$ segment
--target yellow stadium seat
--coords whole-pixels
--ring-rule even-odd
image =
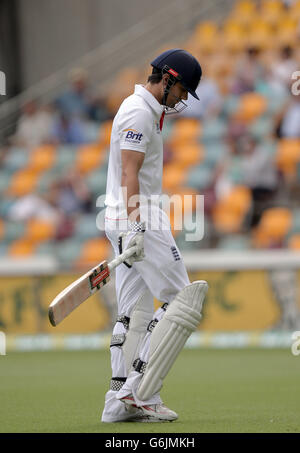
[[[248,29],[247,38],[247,47],[256,47],[262,51],[267,50],[274,47],[273,46],[274,32],[272,26],[268,23],[259,15],[253,19]]]
[[[276,243],[282,241],[289,231],[291,227],[292,223],[292,214],[289,209],[285,208],[277,207],[279,208],[271,208],[265,211],[264,212],[258,225],[257,230],[258,239],[264,239],[270,245],[275,242]]]
[[[195,30],[193,36],[197,50],[204,54],[210,54],[216,51],[218,47],[219,43],[219,32],[217,24],[213,22],[207,21],[208,22],[203,22],[198,25]]]
[[[265,97],[260,94],[256,92],[248,93],[241,96],[238,108],[234,115],[238,119],[243,122],[247,123],[251,123],[252,121],[256,119],[260,116],[266,111],[267,107],[267,101]]]
[[[186,175],[186,171],[180,166],[173,164],[169,164],[164,168],[163,177],[163,189],[171,193],[176,193],[176,190],[181,187],[183,182],[185,179]]]
[[[213,221],[216,228],[219,232],[228,233],[235,233],[240,231],[245,216],[249,210],[251,206],[252,197],[249,189],[245,186],[235,186],[229,194],[225,197],[217,202],[213,210]]]
[[[236,3],[229,17],[234,19],[239,22],[239,23],[245,27],[246,27],[252,22],[253,18],[256,14],[256,7],[255,2],[254,2],[250,0],[243,0],[245,1],[240,1]]]
[[[43,145],[36,148],[31,152],[28,164],[28,168],[37,172],[46,170],[50,169],[53,165],[56,157],[56,147],[52,145]]]
[[[174,148],[176,151],[174,154],[174,158],[172,162],[174,164],[182,167],[183,168],[189,167],[189,166],[198,164],[202,161],[204,154],[203,146],[195,142],[196,143],[190,142],[192,143],[183,144]]]
[[[236,53],[237,52],[241,52],[245,48],[247,41],[247,36],[244,26],[235,20],[229,19],[224,25],[222,32],[222,37],[220,43],[226,52],[232,52]]]
[[[112,126],[112,122],[113,121],[109,120],[102,123],[100,130],[99,142],[104,148],[109,146],[110,145],[110,141]]]
[[[300,251],[300,234],[296,234],[292,236],[291,236],[288,241],[288,248],[294,250]]]
[[[293,17],[298,20],[300,19],[300,0],[296,0],[298,1],[293,2],[290,8],[290,16]]]
[[[227,234],[230,233],[236,233],[240,231],[243,219],[240,215],[229,210],[223,205],[216,205],[213,211],[213,220],[215,228],[218,232]]]
[[[265,21],[273,26],[277,24],[280,19],[280,18],[284,11],[284,9],[282,1],[278,0],[264,0],[261,4],[260,12],[261,16]]]
[[[25,235],[26,238],[34,243],[36,243],[44,241],[53,239],[55,234],[55,226],[50,222],[44,221],[37,219],[32,219],[27,222],[26,228]]]
[[[85,174],[99,167],[103,161],[104,157],[103,149],[103,145],[95,144],[89,144],[80,147],[77,152],[76,164],[76,169],[81,173]]]
[[[276,157],[276,161],[279,171],[280,169],[287,178],[292,178],[296,176],[297,168],[297,164],[300,160],[300,140],[291,138],[284,138],[279,141],[277,151]]]
[[[295,48],[297,42],[298,28],[298,21],[300,19],[300,15],[298,20],[295,16],[286,13],[281,15],[277,25],[277,29],[276,33],[274,37],[274,42],[277,46],[279,48],[283,47],[288,45]]]
[[[75,266],[81,267],[95,265],[99,263],[104,260],[107,260],[111,252],[110,242],[105,238],[93,238],[95,239],[90,239],[84,243],[81,253],[79,257],[76,261]]]
[[[169,142],[175,150],[180,146],[189,142],[196,142],[201,133],[201,126],[198,120],[192,119],[186,118],[188,119],[180,119],[176,121],[173,127],[172,134],[170,138],[169,137]]]
[[[30,256],[34,254],[35,252],[35,247],[34,243],[30,240],[25,238],[21,238],[16,240],[11,243],[8,249],[8,254],[13,257],[18,258]]]
[[[29,169],[24,169],[26,170],[21,170],[13,174],[10,185],[8,189],[8,194],[13,197],[18,197],[23,196],[35,191],[36,186],[38,177],[38,175],[36,172]]]
[[[4,222],[3,223],[2,219],[0,219],[0,240],[3,238],[5,229]]]

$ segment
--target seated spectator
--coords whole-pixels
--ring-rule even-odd
[[[59,222],[60,216],[59,212],[55,204],[49,202],[46,196],[38,195],[33,193],[24,196],[16,200],[10,208],[7,215],[8,219],[15,221],[26,221],[32,219],[32,218],[51,222],[56,225]]]
[[[238,60],[237,66],[233,78],[231,90],[232,94],[241,95],[248,92],[256,91],[256,87],[260,84],[261,81],[265,79],[266,75],[264,67],[259,60],[259,49],[254,47],[250,47],[242,58]]]
[[[88,91],[87,77],[87,73],[84,69],[80,68],[75,68],[70,72],[69,77],[70,83],[71,85],[69,90],[62,94],[56,99],[55,104],[57,108],[64,116],[69,118],[74,116],[87,119],[90,117],[91,102],[90,95]]]
[[[79,213],[87,212],[92,212],[93,207],[92,202],[92,198],[88,188],[85,183],[84,178],[77,171],[73,170],[74,171],[69,171],[63,179],[57,182],[57,205],[59,209],[67,215],[71,215]]]
[[[290,86],[293,72],[297,71],[298,67],[298,63],[294,57],[294,53],[293,49],[289,46],[284,46],[281,50],[279,59],[273,63],[270,69],[269,80],[270,85],[274,92],[280,95],[286,95],[290,93]]]
[[[22,113],[17,125],[16,133],[11,139],[11,143],[18,146],[30,147],[34,147],[51,142],[51,132],[54,119],[54,115],[50,106],[39,107],[36,101],[32,100],[25,103],[22,108]]]
[[[291,95],[290,99],[288,103],[283,110],[278,116],[276,123],[276,132],[278,137],[281,138],[285,137],[288,138],[300,138],[300,94],[296,95]]]
[[[85,124],[80,118],[74,117],[70,117],[62,113],[58,113],[54,121],[51,133],[51,139],[52,143],[57,144],[70,144],[79,145],[88,142],[85,132]]]
[[[204,77],[198,87],[196,92],[200,100],[200,102],[196,99],[190,95],[185,103],[187,104],[188,108],[184,109],[180,115],[184,117],[189,117],[196,118],[202,121],[204,118],[217,115],[220,110],[222,103],[222,97],[220,93],[217,85],[214,81]]]

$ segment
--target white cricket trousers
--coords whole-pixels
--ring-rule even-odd
[[[118,304],[118,316],[125,316],[130,318],[139,298],[148,291],[163,304],[169,304],[184,287],[191,284],[181,256],[174,239],[171,230],[159,229],[161,230],[147,230],[144,234],[144,245],[145,257],[143,261],[135,262],[131,269],[122,263],[116,269],[116,292]],[[122,347],[111,347],[112,378],[127,377],[127,372]],[[120,234],[125,229],[120,229],[121,221],[105,218],[105,232],[113,247],[116,256],[119,255],[118,239]],[[113,412],[120,410],[124,404],[115,399],[116,392],[110,390],[106,395],[105,414],[109,412],[113,419]],[[148,357],[151,333],[145,328],[145,337],[141,345],[139,356],[141,360],[147,362]],[[114,336],[125,334],[126,330],[122,323],[117,322],[113,331]],[[154,314],[152,319],[160,320],[165,312],[160,307]],[[160,402],[159,394],[146,402],[138,402],[141,404],[154,404]],[[142,377],[139,372],[132,371],[136,381]],[[124,385],[125,393],[128,386]],[[153,312],[153,297],[151,301]]]

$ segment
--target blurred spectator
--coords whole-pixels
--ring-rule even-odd
[[[300,138],[300,94],[296,96],[292,94],[290,100],[287,105],[279,115],[276,121],[276,131],[279,138],[283,137],[294,138]]]
[[[32,218],[53,222],[54,225],[58,224],[60,216],[59,212],[55,204],[49,202],[47,198],[40,195],[35,194],[31,193],[16,200],[13,204],[8,212],[7,216],[10,220],[19,221],[26,221]]]
[[[280,95],[288,94],[290,91],[290,86],[293,72],[298,69],[298,63],[294,57],[294,53],[293,49],[289,46],[284,46],[281,50],[279,59],[273,63],[270,69],[270,76],[269,74],[271,88],[273,88],[274,92]]]
[[[218,114],[220,110],[222,103],[222,97],[219,91],[217,84],[212,80],[205,78],[203,78],[196,91],[197,94],[200,100],[200,102],[189,94],[188,99],[189,100],[185,101],[188,107],[182,111],[181,116],[188,117],[196,118],[202,120],[207,117],[214,116]]]
[[[69,118],[74,116],[84,118],[89,118],[91,105],[90,96],[88,91],[87,78],[88,78],[87,73],[84,69],[80,68],[75,68],[70,71],[69,78],[71,85],[69,90],[62,94],[56,99],[55,104],[58,109],[64,116]]]
[[[36,101],[32,100],[27,102],[26,102],[22,108],[22,113],[17,125],[16,133],[11,140],[12,143],[18,146],[31,147],[35,147],[45,143],[50,143],[52,124],[53,126],[54,116],[50,106],[39,107]]]
[[[240,141],[240,149],[242,154],[241,163],[241,170],[243,177],[243,183],[251,189],[253,205],[253,210],[251,222],[251,226],[255,226],[259,221],[264,208],[274,197],[279,186],[279,176],[274,159],[274,157],[265,144],[258,144],[252,135],[246,134]]]
[[[59,209],[67,215],[69,215],[86,212],[92,212],[93,207],[91,195],[87,186],[84,179],[77,171],[73,170],[73,171],[68,172],[64,178],[56,183],[57,193],[57,205]]]
[[[266,77],[265,69],[259,60],[260,53],[259,49],[254,47],[249,47],[242,58],[238,59],[238,61],[233,79],[231,90],[232,94],[240,95],[249,92],[255,91],[257,86]]]
[[[51,141],[57,144],[80,144],[87,143],[88,141],[85,131],[85,123],[80,118],[74,117],[70,117],[62,113],[58,113],[54,121],[51,133]]]

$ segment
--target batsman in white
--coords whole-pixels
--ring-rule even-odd
[[[165,113],[181,111],[189,94],[198,99],[195,91],[203,74],[199,63],[191,54],[181,49],[171,49],[158,56],[151,64],[153,68],[146,85],[136,85],[134,93],[124,100],[113,121],[107,183],[105,229],[116,255],[133,245],[139,246],[136,255],[116,269],[116,289],[118,304],[118,315],[111,339],[111,355],[112,377],[109,390],[106,394],[102,422],[137,421],[171,421],[177,419],[177,414],[164,405],[159,394],[164,379],[188,338],[200,323],[202,306],[208,287],[205,281],[190,282],[186,270],[170,229],[169,221],[156,200],[162,192],[163,147],[161,130]],[[154,313],[153,296],[163,305]]]

